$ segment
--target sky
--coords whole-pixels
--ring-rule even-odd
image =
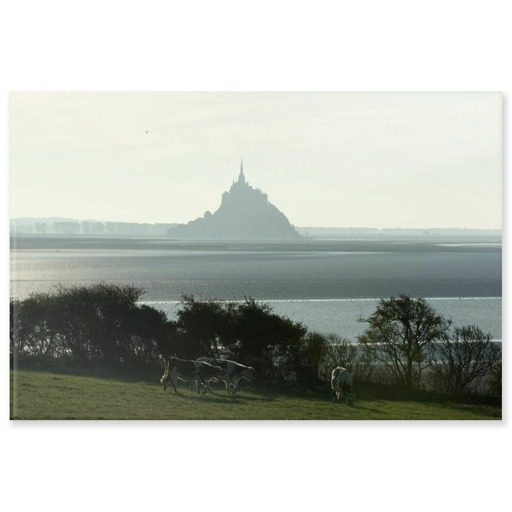
[[[11,92],[9,106],[10,217],[64,217],[105,221],[185,223],[219,207],[222,194],[238,176],[242,157],[247,182],[268,194],[268,198],[298,227],[448,228],[500,229],[502,225],[502,96],[498,93],[467,93],[205,92],[34,92]]]

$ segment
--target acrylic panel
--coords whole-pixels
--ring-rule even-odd
[[[10,95],[10,297],[11,419],[284,420],[400,420],[501,419],[502,195],[502,95],[497,93],[191,92],[186,93],[144,92],[16,93]]]

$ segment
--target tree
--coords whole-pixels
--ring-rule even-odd
[[[120,287],[101,283],[89,287],[77,286],[69,288],[59,287],[55,293],[33,294],[23,301],[11,301],[12,332],[11,333],[13,358],[35,357],[41,360],[56,360],[86,365],[97,363],[115,368],[122,367],[139,368],[154,365],[160,356],[160,347],[164,345],[169,336],[170,329],[165,314],[147,306],[140,306],[138,302],[143,293],[142,289],[129,286]]]
[[[231,303],[225,303],[213,300],[208,300],[198,301],[192,296],[183,295],[182,298],[182,307],[178,313],[178,325],[181,330],[188,335],[194,345],[200,348],[196,356],[197,357],[201,356],[218,357],[223,346],[228,345],[233,341],[234,331],[234,322],[233,313],[235,305]]]
[[[495,361],[495,362],[490,369],[488,379],[488,393],[492,396],[502,399],[502,360],[500,356],[500,359]]]
[[[130,335],[126,337],[125,347],[122,347],[123,359],[132,366],[147,367],[153,364],[158,360],[164,346],[169,337],[170,326],[165,313],[148,306],[144,305],[134,309],[124,323],[122,328]]]
[[[331,333],[325,336],[325,341],[322,364],[322,369],[321,374],[324,380],[330,381],[332,371],[336,366],[341,366],[352,372],[354,371],[356,364],[358,353],[358,346],[334,333]]]
[[[142,289],[129,286],[119,286],[101,283],[89,287],[81,286],[76,286],[68,288],[60,287],[55,297],[58,314],[52,316],[52,329],[58,332],[63,339],[67,349],[71,351],[74,360],[83,362],[94,361],[101,362],[109,366],[125,365],[132,357],[130,346],[131,338],[134,333],[130,329],[131,319],[140,307],[136,303],[144,293]]]
[[[278,366],[285,371],[290,371],[290,367],[296,367],[300,365],[302,342],[307,330],[301,323],[294,322],[287,318],[281,317],[274,313],[268,304],[257,303],[254,299],[248,298],[234,310],[236,322],[235,329],[236,343],[231,345],[234,354],[242,360],[249,358],[263,358],[267,360],[271,368]]]
[[[454,329],[453,333],[440,341],[437,345],[438,356],[434,369],[436,380],[442,384],[444,391],[453,396],[461,396],[469,392],[472,384],[479,378],[491,377],[491,386],[499,387],[494,383],[493,378],[500,373],[501,365],[501,349],[496,343],[492,342],[490,334],[484,334],[477,326],[466,326]]]
[[[308,368],[311,375],[316,381],[325,380],[326,375],[325,360],[330,347],[328,343],[327,337],[320,333],[314,332],[305,334],[302,351],[305,364]]]
[[[10,306],[11,312],[11,340],[12,354],[15,359],[26,357],[38,357],[55,358],[63,355],[63,348],[59,334],[55,328],[55,321],[59,308],[56,307],[56,297],[48,294],[32,294],[29,298],[22,300],[11,300]]]
[[[215,357],[226,356],[246,364],[257,365],[260,371],[258,376],[263,377],[263,373],[278,366],[282,374],[306,372],[305,368],[315,364],[310,356],[314,357],[314,342],[309,343],[305,340],[306,328],[301,324],[274,314],[271,307],[267,304],[258,302],[251,298],[247,298],[241,303],[206,300],[198,301],[192,296],[182,296],[182,309],[178,313],[178,321],[172,343],[168,345],[166,352],[172,346],[178,349],[176,353],[181,357],[195,358],[206,355]]]
[[[365,347],[372,347],[375,358],[389,370],[395,383],[408,391],[419,388],[422,371],[430,365],[432,361],[431,357],[435,342],[444,339],[451,322],[435,313],[434,309],[422,298],[415,299],[402,294],[399,298],[382,299],[374,313],[369,318],[362,320],[369,324],[369,328],[357,340]]]

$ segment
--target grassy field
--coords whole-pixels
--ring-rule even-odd
[[[501,408],[481,405],[440,404],[428,402],[367,399],[359,394],[354,408],[341,403],[331,404],[328,388],[321,392],[310,392],[303,390],[267,388],[261,389],[248,386],[241,393],[229,396],[219,384],[214,394],[198,395],[190,391],[183,382],[179,388],[181,395],[176,395],[172,389],[165,391],[158,383],[158,375],[153,383],[115,378],[97,378],[36,371],[18,370],[11,372],[11,419],[24,420],[50,419],[55,420],[79,419],[90,420],[265,420],[472,420],[501,419]]]

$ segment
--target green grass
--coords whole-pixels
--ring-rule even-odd
[[[11,419],[27,420],[56,419],[157,420],[468,420],[501,419],[501,408],[484,405],[464,405],[448,403],[443,404],[428,402],[366,399],[359,394],[354,408],[341,403],[331,404],[328,388],[321,392],[284,388],[266,388],[262,389],[246,386],[243,392],[229,396],[220,385],[214,389],[214,394],[198,395],[189,391],[186,384],[177,387],[182,395],[176,395],[171,387],[165,393],[158,383],[159,376],[155,376],[155,382],[88,377],[37,371],[17,370],[11,372]]]

